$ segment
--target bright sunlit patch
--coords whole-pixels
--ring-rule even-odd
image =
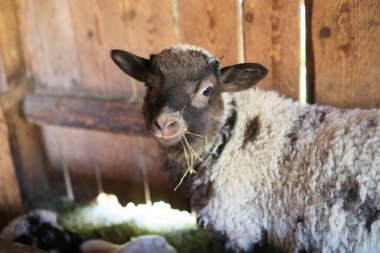
[[[91,220],[109,225],[119,224],[129,222],[134,224],[142,229],[146,229],[150,231],[156,231],[161,232],[171,230],[175,230],[187,228],[196,228],[196,219],[194,215],[186,211],[181,211],[176,209],[172,209],[170,205],[162,201],[153,203],[152,205],[142,204],[136,205],[133,203],[128,203],[124,208],[119,202],[115,195],[100,193],[96,199],[95,204],[87,208],[87,214],[89,214]]]

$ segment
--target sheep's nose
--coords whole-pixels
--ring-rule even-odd
[[[180,132],[180,125],[178,120],[176,119],[167,119],[159,118],[155,120],[153,127],[152,132],[156,137],[161,138],[165,140],[171,140],[178,137],[178,136]]]

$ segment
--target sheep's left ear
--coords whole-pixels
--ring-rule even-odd
[[[244,63],[221,68],[221,76],[222,92],[236,92],[248,89],[255,85],[265,77],[268,73],[268,69],[261,65],[256,63]]]

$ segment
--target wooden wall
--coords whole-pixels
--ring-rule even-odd
[[[380,107],[380,1],[376,0],[336,0],[332,1],[312,1],[311,6],[312,10],[311,25],[312,47],[308,50],[313,50],[314,56],[314,101],[318,103],[334,105],[346,108],[361,107],[365,108]]]
[[[123,201],[143,202],[144,198],[142,180],[144,167],[147,172],[153,200],[165,199],[180,207],[187,207],[186,203],[167,181],[167,176],[159,170],[159,151],[156,143],[146,135],[126,135],[54,125],[45,125],[40,128],[26,123],[19,113],[21,98],[30,92],[31,82],[35,85],[39,95],[72,97],[76,99],[101,99],[106,101],[121,100],[139,102],[144,92],[144,86],[125,75],[110,61],[109,49],[125,49],[145,57],[175,43],[192,43],[206,48],[216,56],[221,57],[223,66],[244,61],[262,63],[270,69],[269,75],[259,86],[265,89],[275,90],[294,99],[299,99],[300,67],[301,62],[300,45],[300,0],[232,0],[164,0],[160,1],[142,0],[1,0],[0,5],[0,93],[4,94],[2,100],[8,102],[8,109],[3,109],[9,131],[16,171],[20,182],[23,199],[31,202],[40,195],[31,189],[37,185],[43,185],[44,191],[65,194],[62,166],[67,163],[72,181],[75,196],[80,200],[92,199],[98,192],[94,168],[99,167],[106,192],[117,193]],[[378,0],[340,0],[320,1],[306,0],[307,43],[308,101],[344,107],[380,107],[380,34],[380,5]],[[55,107],[59,114],[65,105],[60,104]]]

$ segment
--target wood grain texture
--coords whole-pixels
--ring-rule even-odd
[[[4,65],[1,49],[0,52],[0,95],[4,93],[8,90],[8,85],[7,78]]]
[[[142,112],[142,103],[133,104],[120,100],[110,100],[91,98],[72,97],[66,96],[30,95],[24,100],[23,111],[29,121],[42,125],[48,124],[52,125],[81,128],[105,131],[112,133],[119,133],[133,135],[142,135],[146,130]]]
[[[245,0],[243,8],[245,59],[246,62],[255,62],[263,64],[270,69],[267,77],[258,86],[270,90],[276,90],[278,92],[294,99],[298,99],[299,95],[300,71],[300,1],[296,0]]]
[[[19,186],[15,169],[13,162],[9,141],[9,134],[4,115],[1,106],[0,108],[0,228],[9,222],[16,216],[21,214],[23,210],[22,203]]]
[[[134,1],[124,0],[124,18],[127,34],[126,40],[127,42],[125,49],[133,53],[142,57],[149,58],[150,54],[157,53],[163,49],[177,43],[175,31],[176,25],[173,18],[173,0],[164,0],[160,1],[142,0]],[[141,97],[145,92],[145,87],[136,81],[131,79],[131,82],[136,93],[138,93]]]
[[[126,45],[126,30],[125,28],[123,2],[122,0],[107,0],[103,1],[83,0],[69,0],[70,10],[73,23],[77,51],[78,55],[81,77],[79,81],[81,89],[85,90],[94,94],[101,94],[113,96],[119,94],[132,95],[130,80],[113,63],[109,55],[110,50],[116,48],[125,49]]]
[[[21,105],[22,99],[33,89],[29,79],[17,79],[16,84],[5,95],[0,98],[0,104],[4,110],[5,119],[8,127],[9,137],[12,153],[20,185],[21,192],[25,207],[30,208],[34,207],[32,201],[38,198],[42,195],[51,194],[51,186],[47,178],[47,166],[45,156],[44,148],[42,145],[40,128],[27,122],[21,113]]]
[[[238,47],[237,24],[237,19],[236,0],[229,0],[223,1],[223,4],[216,0],[204,0],[196,1],[178,0],[179,18],[180,42],[185,43],[194,44],[205,48],[211,52],[216,57],[222,58],[221,64],[224,66],[235,64],[238,62]]]
[[[373,107],[380,107],[380,5],[380,1],[376,0],[336,0],[332,1],[313,1],[313,10],[312,31],[315,71],[315,102],[318,103],[338,106],[343,108],[356,107],[370,108]]]
[[[17,15],[16,2],[13,0],[2,0],[0,3],[0,50],[2,54],[5,71],[6,75],[8,79],[12,79],[17,72],[24,67],[23,58],[23,54],[21,46],[21,40],[19,32]]]
[[[45,252],[46,253],[46,251],[38,250],[40,249],[35,248],[25,245],[0,238],[0,253],[41,253]]]
[[[78,60],[69,6],[67,0],[46,1],[42,0],[29,0],[26,4],[27,8],[26,15],[31,23],[30,30],[22,29],[24,33],[34,32],[32,40],[37,40],[30,42],[33,46],[28,53],[28,57],[35,59],[30,62],[35,65],[32,68],[34,77],[39,88],[44,88],[49,90],[70,91],[74,92],[80,90],[78,86],[80,75],[78,64]]]

